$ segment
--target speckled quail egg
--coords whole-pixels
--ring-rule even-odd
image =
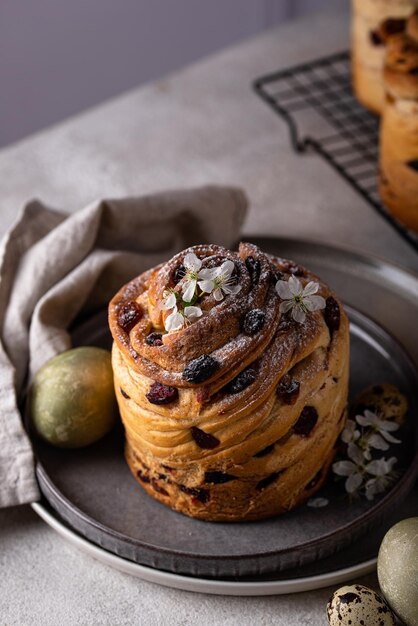
[[[353,415],[361,413],[366,409],[378,413],[384,420],[391,420],[401,424],[405,421],[405,417],[408,409],[408,402],[406,397],[398,388],[391,384],[387,383],[373,385],[362,391],[355,399],[352,411]]]
[[[396,524],[386,533],[380,548],[378,558],[378,574],[379,584],[382,591],[391,607],[407,626],[418,626],[418,516],[400,521]]]
[[[335,591],[327,605],[327,615],[330,626],[396,626],[395,617],[388,605],[374,590],[362,585],[356,584],[342,587]]]

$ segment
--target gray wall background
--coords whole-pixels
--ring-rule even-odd
[[[153,80],[202,57],[273,26],[282,21],[328,6],[333,6],[341,0],[0,0],[0,146],[5,146],[27,135],[147,81]]]

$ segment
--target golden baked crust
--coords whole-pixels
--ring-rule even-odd
[[[197,246],[181,253],[165,264],[146,272],[123,287],[109,304],[109,322],[114,341],[112,355],[116,392],[126,435],[126,458],[134,476],[149,494],[177,511],[205,520],[226,521],[260,519],[287,511],[308,498],[322,485],[334,456],[336,440],[344,425],[348,383],[348,322],[339,300],[328,287],[305,269],[289,261],[264,254],[255,246],[244,242],[236,253],[214,246]],[[176,272],[189,252],[195,253],[207,268],[232,259],[241,291],[218,302],[211,293],[202,298],[203,317],[176,332],[164,333],[164,319],[168,313],[160,309],[165,289],[182,290],[182,280],[176,283]],[[275,289],[276,279],[286,280],[295,273],[303,285],[313,280],[320,284],[319,294],[327,300],[327,309],[310,312],[302,325],[280,311],[281,300]],[[212,356],[218,366],[197,383],[185,380],[184,373],[192,361],[204,354]],[[177,389],[173,402],[156,404],[146,398],[155,382]],[[121,315],[133,301],[140,307],[140,314],[132,328],[125,330],[120,325]],[[242,321],[254,310],[261,311],[265,323],[249,334]],[[157,345],[146,344],[151,332],[163,334]]]
[[[390,211],[402,224],[418,233],[418,169],[415,169],[403,161],[385,161],[382,157],[380,166],[379,185],[379,194],[384,204]],[[413,162],[416,168],[418,168],[418,159]]]
[[[385,93],[382,74],[387,41],[390,36],[404,30],[405,20],[418,6],[418,0],[389,1],[391,0],[352,0],[352,16],[351,35],[353,87],[357,97],[362,104],[374,112],[380,114],[384,108]]]
[[[395,217],[408,227],[418,232],[418,12],[409,17],[405,34],[397,34],[389,39],[385,62],[384,79],[387,96],[380,132],[380,166],[379,189],[382,200]]]
[[[363,63],[357,61],[357,56],[352,55],[352,75],[353,89],[359,102],[369,110],[379,115],[382,111],[385,96],[382,79],[382,67],[369,67]]]

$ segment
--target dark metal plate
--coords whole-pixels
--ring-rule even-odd
[[[395,486],[385,495],[372,503],[363,501],[350,504],[341,490],[329,482],[324,491],[331,503],[324,509],[312,509],[305,505],[283,516],[262,522],[225,524],[197,521],[171,511],[145,494],[133,479],[123,458],[123,434],[120,426],[98,443],[78,451],[58,450],[36,440],[37,474],[44,497],[66,522],[91,541],[118,555],[144,565],[176,573],[217,578],[249,577],[268,578],[285,569],[294,568],[287,576],[309,575],[312,570],[330,571],[335,565],[332,555],[372,528],[375,541],[359,541],[347,552],[348,565],[375,556],[378,540],[393,521],[393,510],[412,488],[418,472],[418,435],[417,406],[418,380],[413,363],[398,343],[408,336],[408,347],[418,351],[418,330],[415,323],[418,311],[418,278],[387,264],[326,246],[297,242],[264,239],[255,241],[264,249],[305,264],[335,288],[347,304],[351,322],[351,371],[350,396],[372,383],[392,382],[408,395],[411,405],[406,428],[402,435],[403,444],[395,449],[403,472]],[[76,327],[73,333],[74,344],[110,345],[104,312]],[[369,312],[367,317],[351,307]],[[320,564],[305,565],[323,559]],[[388,334],[380,325],[390,329]]]

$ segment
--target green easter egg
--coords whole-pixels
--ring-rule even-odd
[[[112,428],[117,415],[117,407],[113,384],[113,377],[110,352],[94,347],[81,347],[64,352],[51,359],[37,372],[31,387],[29,397],[31,423],[40,437],[53,445],[64,448],[76,448],[86,446],[98,440]]]
[[[413,517],[401,521],[392,527],[386,534],[381,545],[378,556],[378,578],[381,589],[391,607],[407,626],[417,626],[418,622],[418,517]]]

